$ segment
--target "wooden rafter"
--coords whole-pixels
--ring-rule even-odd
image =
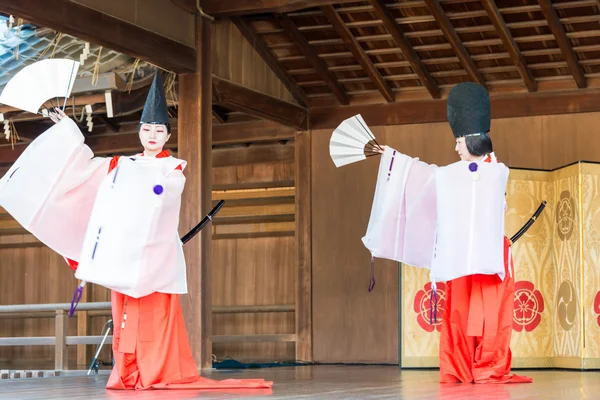
[[[422,83],[427,89],[433,98],[441,98],[440,90],[437,84],[421,61],[420,58],[413,48],[396,22],[394,17],[382,0],[369,0],[369,2],[375,10],[375,14],[381,19],[386,29],[391,36],[396,45],[400,48],[404,57],[410,64],[413,70],[418,76]]]
[[[438,0],[424,0],[427,7],[440,27],[446,39],[454,50],[458,58],[469,76],[473,81],[485,86],[485,80],[477,68],[458,36],[448,17],[442,8]]]
[[[350,49],[381,94],[387,102],[394,102],[394,93],[372,62],[359,43],[354,37],[349,29],[336,11],[333,6],[324,6],[320,8],[338,34],[342,39],[345,45]]]
[[[273,13],[282,13],[331,4],[339,4],[355,2],[357,0],[201,0],[203,11],[210,15],[217,16],[228,16]],[[194,0],[173,0],[171,1],[183,2],[196,1]]]
[[[537,84],[525,60],[513,38],[505,22],[496,5],[494,0],[481,0],[483,6],[488,16],[495,28],[511,58],[514,64],[517,68],[529,92],[533,92],[537,91]]]
[[[446,105],[446,100],[423,100],[421,101],[403,101],[390,104],[377,104],[350,106],[341,108],[331,107],[316,108],[311,110],[311,129],[335,129],[343,120],[360,113],[369,126],[399,125],[408,124],[447,122]],[[576,113],[600,112],[600,89],[580,89],[576,90],[553,92],[542,92],[491,96],[491,118],[507,118]]]
[[[261,37],[252,27],[249,22],[239,17],[234,17],[232,20],[244,37],[252,46],[290,92],[296,101],[301,105],[305,107],[309,105],[310,101],[306,95],[293,79],[287,72],[280,62],[271,51]]]
[[[558,45],[561,50],[566,61],[569,69],[575,80],[579,88],[585,88],[587,85],[585,76],[583,71],[572,48],[571,44],[568,38],[557,14],[550,0],[538,0],[538,2]]]
[[[193,72],[195,68],[195,49],[145,29],[93,9],[68,0],[24,0],[20,1],[8,0],[0,0],[0,11],[26,19],[32,22],[79,38],[147,61],[173,71],[182,73]]]
[[[276,122],[299,129],[307,129],[308,115],[307,110],[301,107],[270,96],[215,76],[214,75],[212,80],[213,90],[213,103],[217,104],[232,110],[239,111],[260,118]]]
[[[284,14],[278,14],[278,19],[282,27],[288,36],[295,42],[307,59],[313,66],[317,73],[330,88],[340,103],[344,105],[349,104],[349,98],[345,90],[337,81],[333,73],[328,69],[327,65],[316,53],[306,39],[298,29],[290,17]]]

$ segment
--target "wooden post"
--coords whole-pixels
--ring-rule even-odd
[[[68,326],[69,320],[67,315],[64,310],[56,310],[55,327],[56,344],[55,345],[55,371],[68,370],[68,349],[66,343],[66,338],[68,334]]]
[[[212,208],[212,198],[211,194],[212,182],[212,99],[211,24],[209,20],[197,14],[196,19],[196,41],[197,57],[195,74],[179,74],[178,135],[178,156],[188,162],[184,173],[187,177],[186,186],[183,193],[180,225],[181,233],[186,232],[197,224]],[[212,367],[212,348],[211,333],[212,312],[211,283],[211,230],[208,226],[184,246],[187,268],[188,294],[181,297],[181,303],[194,358],[201,369]]]
[[[311,219],[312,215],[311,204],[311,148],[310,131],[306,132],[298,132],[295,141],[295,151],[296,225],[297,272],[295,313],[296,319],[296,360],[309,362],[313,360],[312,347],[312,280]]]
[[[89,320],[89,311],[82,310],[77,312],[77,336],[87,336],[89,333],[89,328],[88,324]],[[77,365],[80,366],[86,365],[91,359],[88,353],[91,353],[92,350],[90,346],[84,345],[77,345]],[[84,290],[83,298],[81,300],[81,304],[89,302],[91,300],[92,286],[90,283]]]

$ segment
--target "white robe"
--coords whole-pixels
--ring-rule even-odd
[[[474,180],[467,161],[461,161],[442,167],[427,164],[398,152],[388,147],[381,159],[371,216],[363,243],[374,257],[384,258],[423,268],[429,269],[432,282],[442,282],[473,274],[497,274],[504,280],[504,197],[509,171],[505,165],[497,162],[489,163],[477,161],[479,180]]]
[[[84,144],[84,138],[76,124],[70,119],[64,118],[33,141],[0,181],[0,204],[26,229],[53,250],[65,257],[80,262],[75,277],[84,281],[98,284],[136,298],[156,292],[171,293],[187,293],[186,270],[181,241],[178,236],[178,226],[181,195],[186,180],[181,171],[174,171],[178,164],[185,168],[186,162],[175,158],[133,157],[120,157],[117,168],[107,175],[110,158],[94,158],[91,149]],[[157,195],[153,188],[159,184],[164,190]]]

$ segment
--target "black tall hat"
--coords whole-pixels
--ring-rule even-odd
[[[490,101],[487,90],[482,86],[473,82],[466,82],[457,85],[452,88],[449,94],[447,102],[447,117],[455,138],[480,133],[489,133],[491,120]]]
[[[147,123],[154,124],[160,124],[169,125],[169,118],[165,93],[161,74],[157,71],[147,97],[146,101],[140,121],[141,124]]]

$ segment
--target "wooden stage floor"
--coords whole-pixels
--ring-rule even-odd
[[[204,375],[213,379],[242,378],[264,378],[275,382],[272,393],[260,391],[234,392],[211,392],[163,390],[137,392],[107,391],[104,387],[108,378],[107,371],[101,371],[101,375],[85,376],[85,371],[76,372],[72,375],[53,378],[36,378],[5,380],[0,381],[0,399],[23,400],[41,399],[45,400],[64,399],[218,399],[260,398],[277,399],[466,399],[470,398],[490,400],[511,399],[535,399],[554,400],[598,399],[600,391],[600,372],[552,371],[517,371],[518,374],[531,376],[535,379],[533,384],[494,385],[450,384],[442,385],[437,382],[439,371],[401,371],[395,366],[306,366],[236,371],[212,371]]]

